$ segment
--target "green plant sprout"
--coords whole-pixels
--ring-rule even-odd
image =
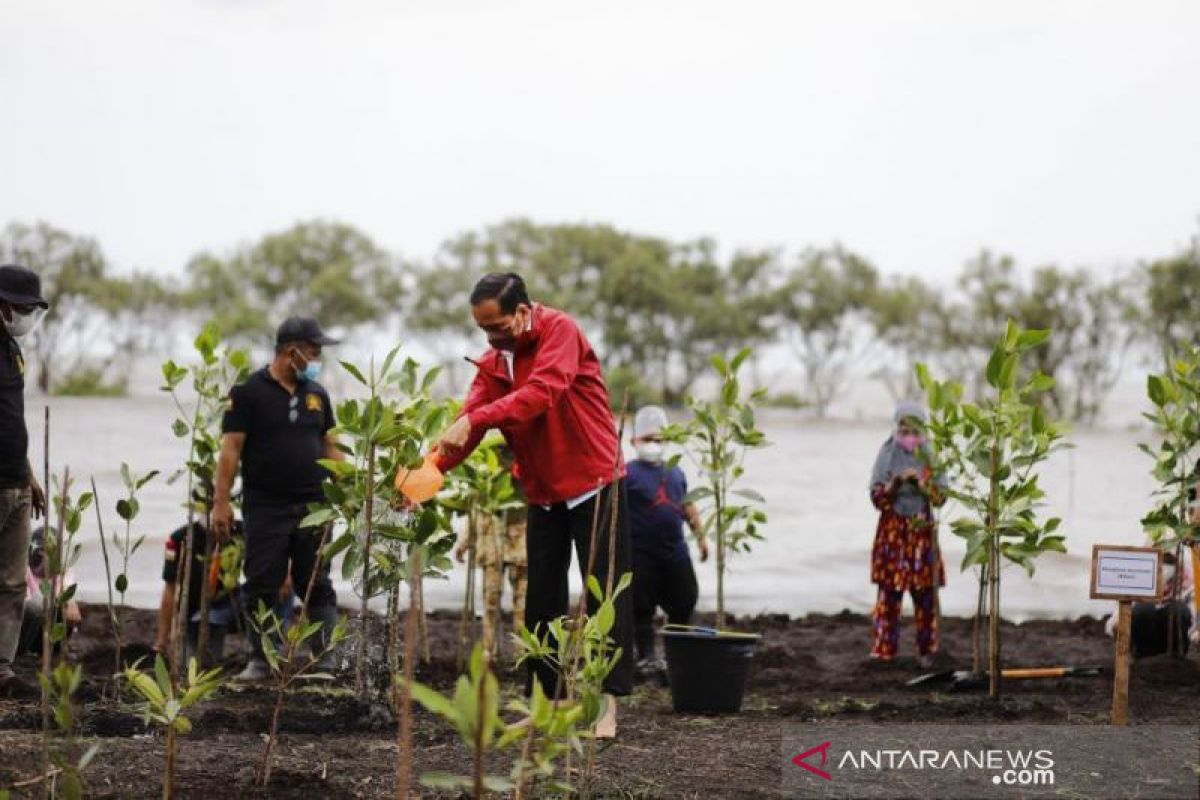
[[[180,683],[173,679],[162,656],[156,655],[152,676],[139,668],[140,662],[126,669],[124,675],[127,685],[142,698],[139,708],[147,724],[153,723],[164,728],[166,735],[166,756],[163,769],[163,799],[168,800],[172,797],[176,770],[177,736],[188,734],[192,728],[191,720],[183,714],[212,696],[222,685],[221,670],[217,668],[201,672],[196,658],[189,659],[185,681]]]
[[[1050,330],[1021,330],[1011,319],[987,362],[985,376],[992,393],[978,404],[962,402],[963,389],[960,383],[935,381],[923,363],[916,366],[916,376],[926,394],[931,416],[927,425],[933,447],[936,471],[948,476],[947,495],[963,507],[968,514],[951,522],[952,531],[965,540],[966,552],[962,565],[964,571],[978,564],[982,571],[976,621],[974,669],[978,673],[981,659],[979,636],[987,584],[989,694],[993,699],[1000,696],[1000,572],[1005,561],[1021,566],[1032,577],[1035,560],[1046,551],[1066,552],[1065,539],[1058,531],[1061,519],[1038,520],[1044,497],[1036,468],[1065,445],[1062,427],[1047,420],[1038,399],[1054,385],[1053,379],[1037,371],[1023,381],[1018,378],[1022,356],[1050,339]]]
[[[123,627],[119,609],[125,606],[125,594],[129,584],[128,573],[129,560],[146,540],[144,534],[134,539],[132,533],[132,524],[140,512],[140,505],[137,495],[141,489],[158,475],[158,471],[152,471],[143,476],[135,475],[123,461],[120,473],[128,495],[116,502],[116,511],[125,523],[123,535],[113,534],[112,544],[121,558],[120,572],[113,578],[98,494],[94,477],[91,481],[98,531],[106,577],[107,604],[115,641],[115,676],[119,676],[124,667],[122,654],[123,648]],[[113,594],[114,588],[120,595],[119,603],[114,602]]]
[[[668,426],[663,432],[663,439],[685,446],[683,454],[690,458],[704,478],[701,485],[689,492],[685,501],[695,503],[701,508],[704,535],[713,537],[716,544],[717,602],[716,624],[719,629],[725,625],[725,578],[729,553],[747,553],[755,542],[763,539],[760,529],[767,521],[762,494],[747,488],[735,488],[744,475],[744,461],[747,451],[769,445],[766,437],[756,426],[755,407],[765,396],[765,390],[757,390],[744,399],[737,373],[752,351],[746,347],[729,360],[717,355],[711,361],[721,380],[721,388],[716,400],[702,402],[690,397],[688,402],[693,418],[688,424]],[[680,456],[676,455],[669,461],[672,466],[678,463]],[[745,502],[735,503],[733,497],[741,498]]]
[[[393,483],[398,467],[419,465],[426,445],[445,425],[450,408],[429,398],[429,389],[438,376],[437,368],[423,373],[411,357],[398,364],[399,346],[389,352],[377,370],[373,358],[365,371],[351,362],[341,362],[344,369],[367,390],[366,398],[343,400],[335,410],[337,445],[347,458],[341,461],[325,459],[319,461],[331,474],[323,486],[324,502],[313,505],[304,525],[335,525],[340,532],[331,542],[329,558],[343,553],[342,575],[355,586],[361,597],[357,654],[355,660],[355,691],[361,698],[370,692],[368,677],[370,615],[367,608],[371,598],[385,594],[389,596],[389,624],[393,631],[398,623],[394,611],[403,574],[403,554],[387,542],[424,541],[449,524],[432,509],[421,509],[415,517],[392,514],[392,507],[400,505]],[[442,575],[450,569],[446,545],[430,555],[427,568]],[[393,392],[401,395],[399,400],[384,399]]]
[[[55,728],[66,745],[61,748],[55,748],[51,754],[52,768],[42,778],[51,798],[61,796],[67,800],[81,800],[84,796],[83,772],[94,758],[101,747],[98,743],[91,745],[77,759],[70,755],[79,750],[75,735],[75,712],[73,699],[82,681],[83,671],[81,666],[73,666],[61,660],[48,679],[43,674],[38,676],[43,690],[51,699],[52,715]]]
[[[193,497],[201,496],[209,516],[204,522],[206,531],[211,531],[211,515],[217,459],[220,448],[220,425],[230,389],[245,378],[249,371],[249,358],[246,352],[224,346],[217,325],[210,323],[204,327],[193,343],[201,362],[191,367],[180,366],[170,359],[162,364],[163,384],[161,389],[169,393],[179,414],[172,424],[172,430],[178,438],[188,438],[189,445],[186,466],[170,478],[170,483],[185,475],[187,479],[187,529],[179,562],[183,567],[171,632],[170,646],[172,675],[177,676],[182,659],[189,600],[188,596],[193,566],[195,515]],[[207,653],[210,633],[209,613],[212,594],[210,581],[201,581],[202,590],[196,651],[202,655]],[[208,574],[216,543],[214,536],[208,536],[203,568]],[[193,394],[188,407],[181,396],[181,387],[190,374]]]
[[[1144,443],[1138,447],[1154,460],[1152,475],[1158,486],[1153,494],[1157,501],[1153,509],[1142,518],[1141,524],[1156,548],[1174,553],[1177,565],[1182,563],[1184,547],[1189,546],[1196,540],[1196,528],[1191,521],[1191,507],[1194,503],[1198,478],[1194,458],[1200,440],[1200,348],[1192,347],[1171,361],[1169,369],[1165,373],[1148,375],[1147,395],[1153,406],[1152,411],[1142,414],[1152,424],[1159,439],[1157,450]],[[1180,582],[1175,580],[1171,585],[1172,595],[1168,623],[1168,654],[1179,653],[1180,645],[1176,619]]]
[[[57,523],[55,531],[46,530],[43,543],[45,552],[43,574],[39,582],[43,613],[41,669],[40,673],[43,744],[42,751],[42,768],[44,797],[52,796],[52,782],[49,778],[52,767],[50,740],[50,727],[54,710],[52,692],[56,686],[52,662],[55,648],[64,649],[68,632],[64,617],[67,604],[73,599],[78,585],[64,586],[66,574],[79,558],[81,546],[74,540],[82,524],[83,514],[93,501],[93,495],[85,492],[73,501],[70,495],[72,483],[69,467],[64,469],[61,481],[56,478],[53,504],[57,511]]]

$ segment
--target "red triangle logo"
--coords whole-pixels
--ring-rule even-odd
[[[819,752],[821,757],[820,766],[823,767],[826,765],[828,756],[828,748],[832,745],[829,740],[824,743],[796,756],[792,759],[792,763],[826,780],[831,780],[831,775],[823,770],[807,763],[806,759]]]

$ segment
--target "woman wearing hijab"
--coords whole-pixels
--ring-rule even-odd
[[[881,448],[874,465],[870,485],[871,502],[881,512],[871,557],[871,580],[879,587],[874,613],[874,634],[870,659],[885,662],[895,657],[899,636],[899,623],[904,594],[911,593],[915,610],[918,650],[922,666],[930,665],[937,650],[937,587],[945,584],[944,569],[936,543],[932,508],[944,503],[944,481],[931,470],[931,453],[923,434],[926,417],[924,407],[914,403],[899,403],[894,414],[895,430]]]

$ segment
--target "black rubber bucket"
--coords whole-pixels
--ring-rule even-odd
[[[737,633],[697,627],[668,626],[662,631],[674,710],[678,712],[737,712],[741,710],[745,687],[756,645],[761,637],[756,634]]]

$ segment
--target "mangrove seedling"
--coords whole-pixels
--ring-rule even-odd
[[[116,502],[116,511],[125,522],[123,535],[113,534],[112,544],[121,560],[119,573],[113,577],[97,489],[93,477],[92,484],[99,539],[105,568],[108,611],[115,641],[115,675],[119,676],[124,667],[122,654],[123,648],[123,628],[119,610],[125,606],[125,594],[129,586],[128,571],[129,560],[143,544],[145,536],[133,537],[132,524],[140,512],[140,504],[137,497],[138,492],[157,475],[157,470],[142,476],[134,474],[126,463],[122,463],[120,473],[128,494]],[[114,590],[120,594],[120,601],[115,603],[113,595]]]
[[[449,722],[472,753],[473,773],[468,776],[439,772],[422,773],[421,783],[431,788],[469,790],[477,800],[484,796],[484,791],[504,792],[514,789],[514,784],[506,777],[484,774],[484,761],[489,751],[506,748],[526,734],[521,726],[506,726],[500,716],[500,697],[499,686],[482,645],[477,644],[471,654],[468,673],[458,678],[453,695],[447,698],[429,687],[415,681],[409,684],[410,695],[428,710]]]
[[[40,675],[43,742],[42,755],[42,776],[49,776],[52,765],[49,739],[52,716],[52,703],[51,690],[54,685],[52,661],[55,648],[64,648],[68,633],[65,618],[66,607],[72,600],[78,588],[75,584],[64,586],[69,569],[78,561],[81,548],[75,541],[84,513],[94,500],[90,493],[83,493],[73,501],[70,495],[72,481],[69,468],[65,468],[61,481],[56,480],[53,504],[57,514],[56,530],[50,530],[48,524],[44,537],[44,555],[39,586],[42,598],[43,621],[42,632],[42,658]],[[50,797],[51,782],[47,781],[43,784],[45,796]]]
[[[194,558],[193,536],[196,520],[193,500],[199,495],[205,508],[211,510],[215,489],[216,463],[220,448],[220,423],[226,407],[230,389],[245,378],[249,371],[249,358],[247,352],[223,346],[218,328],[211,323],[204,327],[193,343],[201,362],[188,368],[169,360],[162,365],[163,383],[162,390],[169,393],[179,413],[171,428],[177,437],[189,439],[188,455],[185,467],[170,478],[172,482],[183,476],[187,479],[187,530],[178,563],[182,566],[170,641],[172,675],[177,676],[182,658],[189,604],[188,595]],[[202,581],[197,653],[207,654],[210,631],[209,613],[212,593],[211,581]],[[208,536],[203,568],[207,574],[211,566],[216,537]],[[190,375],[193,395],[188,406],[181,395],[181,387]],[[211,530],[211,518],[204,519],[205,530]]]
[[[966,553],[961,567],[964,571],[978,564],[984,570],[987,587],[989,696],[1000,696],[1000,570],[1005,561],[1021,566],[1032,577],[1036,558],[1049,551],[1066,552],[1064,537],[1058,533],[1060,518],[1039,519],[1038,510],[1045,496],[1039,484],[1038,467],[1065,445],[1061,426],[1047,420],[1038,398],[1055,385],[1052,378],[1036,371],[1026,379],[1019,379],[1022,355],[1048,341],[1050,330],[1022,330],[1011,319],[988,360],[985,372],[989,395],[977,404],[964,402],[961,383],[936,381],[922,363],[916,366],[917,379],[925,392],[931,415],[927,425],[938,469],[948,479],[947,495],[963,507],[968,514],[951,522],[951,530],[966,541]]]
[[[1156,547],[1174,554],[1176,564],[1183,564],[1183,550],[1196,542],[1197,530],[1192,521],[1192,509],[1196,504],[1196,488],[1198,481],[1196,453],[1200,440],[1200,348],[1192,347],[1171,362],[1170,369],[1162,374],[1150,374],[1147,379],[1147,394],[1153,408],[1143,416],[1151,422],[1159,439],[1157,449],[1142,443],[1138,447],[1154,460],[1152,474],[1157,484],[1155,506],[1141,521],[1144,529]],[[1173,655],[1181,651],[1176,616],[1181,581],[1173,581],[1170,587],[1172,594],[1168,617],[1168,652]]]
[[[352,583],[361,596],[357,653],[355,660],[355,688],[361,698],[368,694],[369,599],[387,593],[391,613],[403,577],[394,548],[380,546],[378,540],[411,541],[413,527],[390,512],[393,505],[399,505],[393,480],[398,467],[420,463],[426,446],[444,425],[449,412],[445,404],[432,401],[427,393],[437,376],[437,369],[423,373],[411,358],[398,365],[399,347],[391,350],[377,370],[373,358],[365,372],[353,363],[341,362],[344,369],[367,390],[366,398],[345,400],[335,408],[336,427],[331,432],[338,437],[338,447],[345,455],[345,460],[320,460],[332,476],[323,484],[324,502],[315,505],[305,525],[337,525],[339,532],[330,545],[331,556],[343,552],[342,570],[344,578]],[[442,553],[431,554],[427,567],[445,572],[451,566]],[[394,391],[400,395],[400,400],[385,399]],[[389,624],[394,627],[397,621],[389,612]]]
[[[75,716],[74,697],[82,681],[83,671],[82,666],[68,664],[64,659],[56,666],[48,681],[45,675],[39,675],[43,690],[50,696],[53,720],[61,746],[53,749],[51,756],[52,768],[43,778],[50,796],[55,797],[61,796],[67,800],[80,800],[84,795],[83,772],[100,749],[100,744],[93,744],[76,757],[79,748],[75,733]]]
[[[187,735],[192,729],[191,721],[184,714],[212,695],[222,686],[221,670],[217,668],[201,672],[196,658],[189,659],[185,681],[176,686],[161,655],[156,655],[152,674],[144,673],[139,667],[140,662],[126,669],[124,675],[126,684],[143,699],[139,707],[147,724],[153,723],[162,727],[166,733],[166,756],[163,769],[163,799],[168,800],[173,795],[177,749],[177,735]]]
[[[765,395],[765,390],[758,390],[745,398],[738,377],[739,370],[751,353],[749,348],[740,351],[730,361],[716,355],[711,362],[721,380],[720,390],[716,400],[702,401],[690,398],[688,404],[694,418],[685,426],[669,426],[663,433],[665,439],[685,445],[684,454],[692,460],[703,480],[687,496],[686,501],[696,503],[701,510],[704,535],[712,537],[716,542],[717,608],[716,624],[719,629],[725,625],[725,578],[729,554],[748,552],[754,542],[763,539],[760,529],[767,521],[762,495],[751,489],[737,486],[744,474],[744,461],[747,451],[768,445],[766,437],[756,426],[755,406]]]

